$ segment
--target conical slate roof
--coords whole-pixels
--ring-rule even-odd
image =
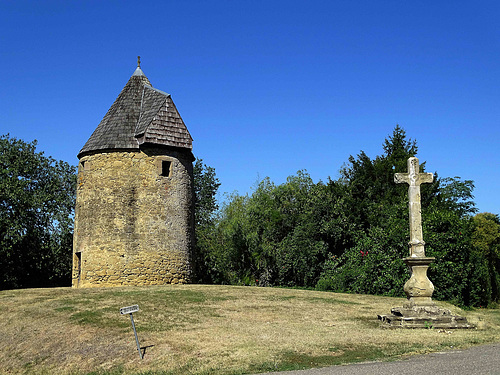
[[[152,87],[151,83],[138,66],[134,73],[89,139],[79,153],[78,157],[91,152],[120,150],[139,149],[141,145],[146,144],[184,148],[192,150],[192,139],[189,132],[175,106],[170,95]]]

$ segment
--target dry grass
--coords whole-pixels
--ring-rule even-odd
[[[189,285],[185,286],[135,287],[104,289],[32,289],[0,292],[2,311],[0,322],[0,373],[27,374],[130,374],[239,374],[320,366],[364,360],[397,358],[402,355],[420,353],[489,342],[500,341],[500,310],[464,311],[445,305],[478,325],[479,329],[448,332],[436,330],[388,330],[378,328],[377,314],[389,313],[390,308],[403,304],[403,299],[298,290],[244,287]],[[139,359],[129,317],[120,315],[118,308],[139,303],[140,311],[134,315],[141,346],[146,348],[144,360]]]

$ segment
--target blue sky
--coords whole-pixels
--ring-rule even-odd
[[[134,71],[137,57],[141,56],[143,70],[155,87],[170,93],[194,139],[194,154],[215,169],[222,184],[221,192],[251,193],[257,181],[267,176],[278,185],[301,169],[306,169],[315,181],[338,177],[338,172],[349,156],[364,151],[371,157],[382,154],[382,142],[398,123],[419,143],[419,160],[427,162],[427,172],[438,172],[441,177],[458,177],[475,180],[475,200],[480,211],[500,213],[500,165],[499,161],[500,115],[500,4],[492,1],[469,2],[443,1],[189,1],[44,1],[2,0],[0,6],[0,133],[30,141],[37,138],[39,151],[77,165],[76,156]]]

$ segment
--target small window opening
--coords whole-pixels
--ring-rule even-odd
[[[162,161],[161,176],[168,177],[170,176],[171,161]]]
[[[81,170],[86,171],[90,169],[90,164],[86,161],[82,161],[80,162],[81,166]]]

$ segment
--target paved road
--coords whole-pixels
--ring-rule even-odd
[[[375,374],[388,375],[416,375],[420,374],[431,375],[435,374],[444,375],[478,375],[493,374],[500,375],[500,343],[485,345],[475,347],[465,350],[448,351],[410,357],[404,360],[393,362],[370,362],[340,366],[336,366],[319,369],[268,373],[259,375],[371,375]]]

